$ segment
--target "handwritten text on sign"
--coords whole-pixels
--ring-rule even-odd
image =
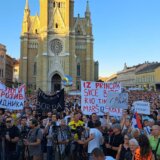
[[[128,93],[121,93],[109,92],[107,100],[107,106],[113,108],[118,108],[127,109],[128,107]]]
[[[150,103],[149,102],[139,101],[135,101],[133,104],[135,112],[139,113],[140,114],[150,115]]]
[[[81,104],[82,110],[84,114],[89,115],[93,113],[97,113],[98,115],[102,115],[105,113],[103,112],[108,112],[108,107],[106,106],[107,100],[108,92],[116,92],[120,93],[121,91],[121,87],[120,83],[114,83],[108,82],[110,83],[95,82],[85,81],[81,81]]]
[[[24,106],[25,94],[25,85],[23,85],[17,88],[10,88],[6,87],[3,83],[0,82],[0,108],[2,108],[14,110],[22,110]]]

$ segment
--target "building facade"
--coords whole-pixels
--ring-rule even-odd
[[[141,88],[156,90],[160,90],[160,63],[148,63],[147,66],[137,72],[136,73],[136,85]]]
[[[121,83],[122,87],[127,87],[127,88],[136,86],[135,85],[135,71],[136,67],[132,67],[130,68],[126,68],[123,70],[117,73],[117,81]]]
[[[97,61],[95,62],[94,63],[94,80],[97,81],[99,80],[99,62]]]
[[[13,65],[13,83],[18,83],[16,84],[20,83],[19,80],[19,60],[14,59],[13,62],[14,60]]]
[[[13,81],[12,82],[13,78],[13,58],[6,54],[6,52],[7,50],[5,45],[1,44],[0,45],[0,81],[2,82],[9,87],[12,87]]]
[[[127,67],[126,62],[124,65],[124,69],[121,71],[117,73],[117,81],[121,83],[122,87],[127,88],[137,87],[136,78],[136,73],[141,70],[145,68],[147,65],[147,63],[139,64],[131,67]]]
[[[74,0],[40,0],[40,15],[32,16],[30,15],[30,11],[28,3],[28,0],[26,0],[26,3],[24,11],[24,16],[22,25],[21,42],[20,70],[20,81],[30,87],[40,88],[45,91],[55,91],[60,89],[63,87],[61,82],[67,74],[73,78],[74,89],[79,88],[81,80],[94,81],[94,70],[93,47],[93,40],[94,42],[92,31],[91,15],[88,0],[86,6],[85,17],[80,17],[80,15],[74,18]]]

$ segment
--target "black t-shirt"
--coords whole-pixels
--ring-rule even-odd
[[[120,151],[120,156],[119,160],[124,160],[125,158],[125,154],[131,150],[128,148],[127,149],[123,146],[125,145],[122,145],[121,152]]]
[[[15,137],[19,137],[20,135],[19,129],[15,126],[10,127],[12,128],[7,128],[5,132],[5,135],[8,133],[11,139],[14,139]],[[14,142],[14,143],[7,140],[5,140],[5,147],[7,151],[15,151],[16,149],[16,144],[18,144]]]
[[[95,126],[93,122],[93,121],[90,120],[88,123],[88,127],[90,128],[94,128]]]
[[[6,127],[5,124],[0,122],[0,143],[2,141],[2,137],[6,136],[5,135],[5,131]]]
[[[120,144],[123,144],[123,139],[124,139],[122,135],[120,134],[116,135],[112,134],[114,135],[111,135],[109,143],[112,147],[119,147]],[[109,148],[107,148],[107,155],[111,156],[115,158],[117,153],[118,152]]]

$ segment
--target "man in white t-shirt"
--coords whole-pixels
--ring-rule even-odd
[[[110,156],[106,156],[106,158],[103,152],[100,148],[95,148],[92,152],[92,156],[93,160],[116,160],[114,158]]]
[[[101,126],[101,122],[98,120],[96,120],[95,123],[94,128],[91,128],[90,131],[90,135],[93,135],[94,139],[89,142],[88,144],[88,148],[89,160],[93,160],[92,155],[91,156],[92,151],[96,148],[100,148],[100,147],[103,143],[104,141],[103,136],[100,130]]]

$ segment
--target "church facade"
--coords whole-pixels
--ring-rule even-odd
[[[20,82],[25,83],[27,87],[36,89],[40,88],[45,91],[55,91],[60,89],[64,87],[62,84],[62,80],[68,75],[73,78],[73,85],[69,89],[80,89],[80,80],[95,81],[94,70],[93,43],[94,39],[93,40],[92,28],[91,15],[89,6],[89,2],[87,0],[85,15],[84,17],[79,17],[81,16],[74,17],[74,0],[40,0],[40,15],[31,16],[29,7],[28,0],[26,0],[26,3],[24,11],[24,16],[22,25],[21,42],[20,69]]]

